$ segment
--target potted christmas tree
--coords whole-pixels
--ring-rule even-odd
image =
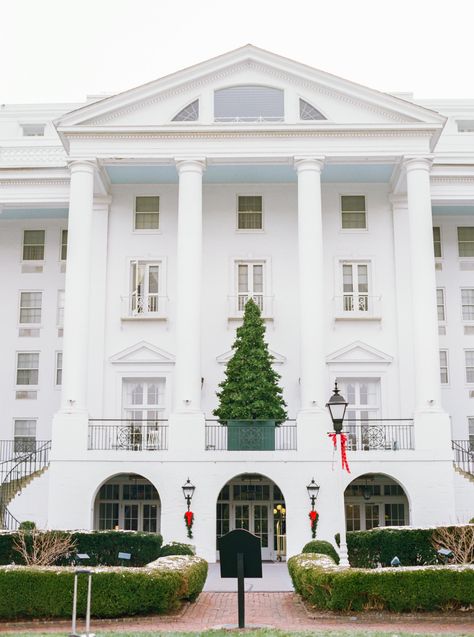
[[[220,406],[212,412],[222,422],[226,422],[228,429],[228,450],[275,450],[275,427],[287,419],[286,404],[282,397],[282,390],[278,384],[280,377],[273,369],[271,365],[273,358],[264,339],[265,326],[258,307],[251,298],[246,304],[242,326],[237,329],[237,337],[232,347],[234,353],[226,368],[225,379],[219,384],[220,390],[217,394]]]

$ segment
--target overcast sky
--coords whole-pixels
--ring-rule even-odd
[[[474,0],[187,0],[0,0],[0,103],[63,101],[83,101],[86,95],[119,92],[249,43],[379,90],[413,92],[415,97],[474,98]]]

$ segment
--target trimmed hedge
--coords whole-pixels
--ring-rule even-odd
[[[385,610],[397,612],[448,610],[456,609],[474,604],[474,566],[436,566],[401,568],[389,568],[376,570],[348,569],[336,566],[329,557],[306,553],[288,559],[288,568],[296,591],[317,608],[338,611]]]
[[[179,556],[161,558],[148,567],[132,569],[123,568],[97,569],[92,575],[92,601],[91,610],[92,616],[106,618],[154,613],[165,613],[177,607],[181,600],[196,598],[203,588],[207,575],[207,563],[202,559],[195,556]],[[69,567],[38,567],[9,566],[0,568],[0,619],[37,618],[70,618],[72,611],[72,600],[74,569]],[[86,576],[80,575],[78,598],[78,615],[84,616],[86,604]]]
[[[184,543],[174,542],[170,543],[162,546],[160,552],[160,557],[170,556],[177,555],[195,555],[195,551],[192,545]]]
[[[339,556],[333,545],[329,542],[322,540],[312,540],[305,545],[302,550],[302,553],[316,553],[322,555],[326,555],[332,558],[336,564],[339,564]]]

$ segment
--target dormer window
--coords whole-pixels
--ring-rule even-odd
[[[45,123],[39,123],[37,124],[22,124],[22,130],[23,136],[32,137],[40,137],[44,136],[45,132]]]
[[[254,85],[242,85],[225,88],[214,92],[214,122],[234,122],[248,123],[271,122],[284,122],[284,91],[276,88]]]
[[[326,119],[319,110],[318,110],[308,102],[300,98],[299,102],[300,120],[324,120]]]
[[[180,111],[173,117],[172,121],[177,121],[181,122],[186,121],[198,121],[199,117],[199,101],[200,100],[196,99],[185,107]]]

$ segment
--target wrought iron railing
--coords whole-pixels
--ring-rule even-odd
[[[255,450],[259,449],[263,450],[290,451],[297,450],[297,428],[296,421],[290,419],[270,429],[271,437],[270,445],[268,445],[268,437],[258,425],[252,425],[252,421],[246,424],[232,426],[232,432],[229,436],[229,428],[226,422],[221,422],[217,420],[206,420],[205,427],[205,450],[209,451],[236,450]],[[267,436],[267,440],[262,440]]]
[[[452,448],[454,451],[454,464],[461,470],[474,476],[474,441],[470,440],[452,440]]]
[[[121,297],[121,301],[122,305],[121,310],[122,319],[156,318],[165,317],[166,313],[166,307],[167,297],[152,293],[145,295],[141,295],[133,294],[129,296]]]
[[[381,316],[381,296],[370,296],[364,293],[357,293],[347,293],[341,296],[334,297],[334,308],[335,316],[339,318],[372,318]]]
[[[164,419],[136,420],[132,419],[90,419],[88,430],[88,450],[97,450],[136,451],[151,451],[168,450],[168,421]]]
[[[414,450],[414,427],[412,419],[353,419],[355,420],[345,421],[343,430],[347,437],[347,449],[350,451],[383,451]]]

